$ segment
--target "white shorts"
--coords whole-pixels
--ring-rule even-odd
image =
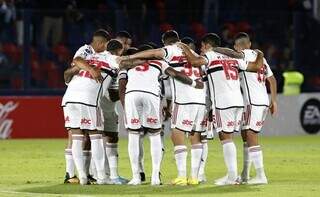
[[[107,132],[118,132],[118,116],[115,111],[115,107],[116,103],[109,100],[108,99],[107,97],[103,96],[100,100],[100,107],[102,111],[104,119],[103,120],[104,131]]]
[[[229,133],[236,132],[240,131],[241,122],[243,113],[243,108],[229,108],[227,109],[215,109],[213,116],[213,121],[217,132],[221,132],[221,131]]]
[[[152,94],[141,92],[130,92],[125,95],[125,126],[127,129],[136,130],[140,129],[142,127],[154,129],[161,129],[162,125],[161,117],[160,102],[160,98]]]
[[[243,113],[242,128],[242,130],[246,130],[248,129],[252,130],[257,133],[261,131],[262,128],[267,115],[269,110],[269,107],[265,106],[261,106],[247,105]]]
[[[184,131],[189,132],[193,131],[198,132],[203,132],[206,130],[207,124],[206,107],[205,105],[195,104],[181,105],[174,103],[172,104],[172,113],[171,128],[175,128]]]
[[[92,130],[103,130],[103,123],[102,125],[103,116],[101,111],[100,108],[92,106],[88,106],[83,104],[73,103],[69,103],[62,107],[64,108],[63,109],[65,122],[65,126],[67,129],[71,129]]]

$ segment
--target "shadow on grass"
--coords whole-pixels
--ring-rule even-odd
[[[37,187],[20,190],[20,192],[38,193],[57,194],[66,194],[99,195],[103,194],[106,195],[108,194],[113,195],[169,195],[176,195],[209,194],[232,193],[255,192],[259,192],[261,188],[246,185],[218,187],[211,185],[187,186],[178,186],[166,185],[155,187],[149,186],[151,185],[131,186],[103,185],[90,185],[86,186],[74,185],[68,185],[60,184],[56,185],[41,187]]]

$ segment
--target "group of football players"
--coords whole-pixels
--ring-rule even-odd
[[[152,166],[151,185],[161,185],[160,172],[164,149],[163,134],[164,121],[170,119],[171,137],[174,147],[174,154],[178,175],[172,182],[173,185],[196,185],[206,181],[205,168],[208,151],[207,139],[213,139],[213,129],[217,132],[222,145],[224,159],[227,170],[226,176],[214,181],[216,185],[233,185],[242,183],[255,184],[267,184],[267,179],[264,171],[262,150],[258,141],[258,135],[269,111],[273,114],[277,113],[276,91],[276,81],[262,51],[252,50],[249,35],[240,31],[234,39],[234,50],[220,47],[220,37],[213,33],[206,34],[200,41],[201,47],[197,55],[195,42],[189,36],[181,39],[176,31],[167,31],[162,36],[163,47],[158,48],[152,42],[142,45],[137,48],[131,47],[131,35],[125,31],[118,32],[113,40],[107,31],[100,29],[94,33],[91,44],[82,46],[75,54],[70,68],[65,71],[64,76],[67,87],[62,103],[66,127],[69,134],[69,141],[65,150],[66,168],[65,183],[95,184],[119,184],[140,185],[145,179],[143,159],[143,136],[149,136]],[[128,151],[133,178],[129,181],[118,175],[118,131],[128,132]],[[242,173],[238,175],[236,146],[233,141],[233,132],[242,132],[244,161]],[[191,141],[191,168],[189,178],[187,174],[187,151],[186,137]],[[249,175],[251,162],[256,170],[256,176],[251,179]],[[269,82],[271,97],[270,102],[265,81]]]

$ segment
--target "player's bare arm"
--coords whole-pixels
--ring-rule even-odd
[[[119,79],[119,98],[122,105],[124,108],[125,95],[126,89],[127,79],[122,78],[124,79]]]
[[[193,67],[199,67],[203,65],[206,65],[208,63],[207,60],[203,57],[198,55],[191,51],[191,50],[188,45],[179,42],[177,45],[178,47],[182,49],[189,63],[192,64]]]
[[[204,85],[203,82],[199,81],[200,80],[195,80],[195,81],[190,78],[181,72],[177,71],[174,69],[170,67],[168,67],[165,71],[166,74],[176,79],[181,82],[186,84],[191,85],[196,88],[199,89],[203,89]]]
[[[80,57],[77,57],[73,59],[72,64],[78,67],[83,70],[88,71],[92,77],[96,82],[101,83],[103,81],[103,77],[102,77],[100,69],[97,68],[93,66],[90,66],[84,59]]]
[[[246,70],[248,71],[257,72],[263,65],[263,59],[264,55],[262,51],[261,53],[261,51],[256,49],[255,51],[257,52],[257,57],[255,61],[253,62],[249,62]]]
[[[119,65],[120,67],[118,68],[123,69],[129,69],[134,67],[140,65],[144,64],[146,61],[147,60],[137,59],[128,59],[126,60],[122,60]],[[119,58],[121,58],[120,56]],[[119,61],[118,59],[117,61]]]
[[[144,51],[139,52],[132,55],[125,56],[121,56],[120,59],[121,62],[125,60],[140,59],[163,59],[165,56],[165,51],[161,48],[157,49],[152,49]]]
[[[224,47],[217,47],[213,48],[213,52],[214,50],[215,52],[223,54],[233,58],[241,59],[244,58],[244,54],[240,52],[238,52],[232,49]]]
[[[274,76],[270,76],[272,77],[268,77],[267,80],[269,82],[270,86],[271,97],[270,110],[271,114],[273,115],[277,114],[278,109],[277,104],[277,84],[276,80]]]
[[[73,76],[79,73],[80,69],[78,67],[74,66],[72,67],[71,67],[65,70],[64,73],[64,80],[67,85],[71,80]]]

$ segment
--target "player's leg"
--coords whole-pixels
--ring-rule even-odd
[[[143,128],[140,132],[139,145],[139,169],[141,180],[142,182],[146,181],[146,179],[144,169],[144,137],[146,134],[145,130]]]
[[[207,117],[206,106],[198,105],[192,105],[188,107],[190,108],[189,113],[194,114],[195,114],[194,118],[192,119],[193,121],[193,126],[192,130],[194,130],[190,133],[189,137],[191,144],[191,178],[189,178],[188,183],[188,184],[193,185],[199,184],[199,179],[198,181],[200,167],[202,162],[201,163],[203,152],[203,144],[201,141],[201,134],[206,132],[207,126]],[[192,118],[192,115],[190,115],[190,118]]]
[[[198,177],[199,184],[200,183],[205,183],[206,181],[205,170],[208,154],[208,140],[206,139],[206,135],[201,135],[202,152],[201,156],[201,160],[199,168]]]
[[[246,134],[248,130],[248,126],[251,115],[251,106],[249,105],[247,105],[243,113],[242,125],[241,138],[242,136],[243,146],[243,168],[241,174],[240,178],[239,176],[239,181],[245,183],[247,182],[250,176],[250,165],[251,163],[249,159],[249,154],[247,141],[246,136]]]
[[[185,105],[179,105],[175,103],[173,105],[171,128],[172,128],[171,137],[174,147],[174,152],[178,174],[177,178],[171,182],[175,185],[187,185],[187,153],[188,155],[187,147],[185,144],[185,131],[191,131],[192,127],[192,123],[191,122],[188,118],[188,112],[183,111],[185,107]]]
[[[240,126],[242,114],[243,109],[237,108],[230,108],[232,109],[220,110],[216,109],[217,129],[221,143],[223,148],[223,152],[225,164],[227,168],[227,176],[217,180],[215,182],[216,185],[229,185],[236,184],[237,176],[237,152],[236,147],[233,141],[233,131],[239,131],[235,129]]]
[[[250,129],[246,132],[246,137],[248,145],[249,159],[252,163],[253,164],[256,171],[256,177],[255,177],[248,181],[248,184],[266,184],[268,183],[267,178],[265,174],[263,160],[263,156],[262,149],[258,141],[258,133],[260,132],[268,112],[268,107],[254,106],[252,106],[252,111],[254,115],[251,119]]]
[[[65,150],[65,155],[66,169],[66,173],[64,183],[71,183],[75,184],[79,183],[79,179],[76,177],[75,170],[75,166],[72,154],[72,134],[70,130],[68,130],[68,141],[67,146]]]
[[[188,184],[192,185],[196,185],[199,184],[198,177],[199,170],[202,156],[203,148],[203,146],[201,142],[201,134],[198,132],[191,132],[190,134],[189,132],[189,137],[191,144],[191,178],[189,178],[188,183]]]
[[[151,185],[160,185],[161,183],[159,175],[160,171],[160,167],[162,159],[162,145],[160,132],[162,128],[161,112],[160,107],[160,98],[150,94],[144,94],[142,99],[143,105],[141,120],[142,122],[142,126],[145,128],[149,135],[150,145],[150,149],[152,161],[152,168]]]
[[[83,154],[84,160],[85,172],[88,178],[88,182],[89,180],[90,184],[92,184],[96,183],[96,179],[92,177],[90,173],[91,163],[95,163],[92,161],[91,152],[91,144],[90,139],[87,131],[86,133],[85,131],[84,136],[84,143]]]
[[[141,183],[141,179],[139,169],[139,146],[140,136],[141,124],[140,119],[139,112],[141,112],[141,104],[139,100],[139,95],[134,92],[130,92],[132,93],[127,94],[125,98],[125,105],[124,109],[125,113],[125,127],[127,128],[128,132],[128,150],[131,167],[132,173],[132,178],[129,182],[128,184],[131,185],[140,185]]]

